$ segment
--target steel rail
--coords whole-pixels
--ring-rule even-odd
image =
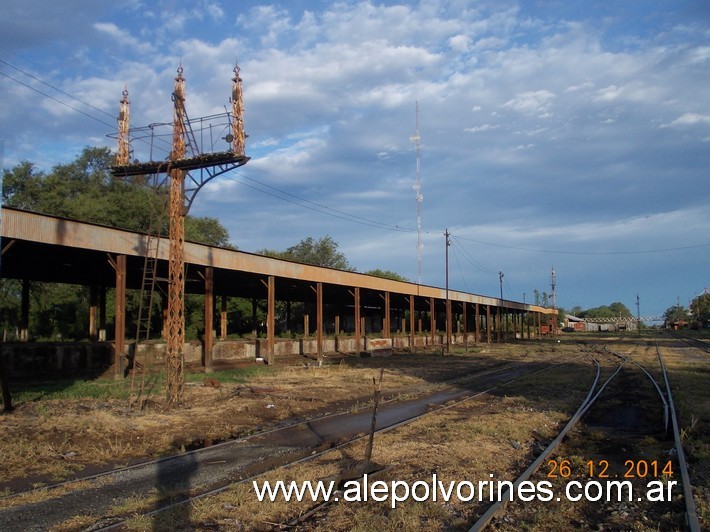
[[[671,417],[675,446],[677,453],[677,457],[680,468],[681,478],[685,502],[686,520],[688,526],[691,532],[698,532],[701,530],[696,510],[688,471],[688,467],[680,436],[678,423],[674,404],[665,364],[656,340],[656,348],[658,357],[661,365],[671,412]]]
[[[170,455],[155,459],[140,462],[123,467],[103,471],[90,475],[13,493],[8,495],[0,496],[1,501],[70,486],[83,482],[96,480],[100,478],[123,473],[135,469],[158,464],[190,455],[200,454],[206,449],[214,449],[219,447],[240,444],[251,439],[268,435],[284,429],[295,427],[341,415],[347,412],[355,412],[369,408],[368,403],[362,406],[312,417],[246,435],[241,437],[230,439],[216,443],[208,448],[199,448],[175,455]],[[479,372],[473,372],[461,377],[457,377],[440,382],[423,386],[410,393],[415,396],[422,395],[432,391],[441,386],[448,386],[465,383],[486,376],[524,366],[526,363],[516,363]],[[399,401],[401,392],[385,400],[381,400],[380,404],[388,404]],[[547,368],[562,364],[568,362],[560,362]]]
[[[656,389],[662,402],[664,409],[664,434],[667,434],[669,421],[669,404],[664,393],[656,380],[644,366],[632,359],[630,354],[625,357],[612,351],[605,349],[605,350],[614,355],[623,358],[628,358],[628,360],[643,371]],[[634,347],[634,351],[639,346],[638,344]]]
[[[375,434],[382,434],[411,423],[427,416],[447,410],[493,390],[516,381],[569,363],[584,355],[578,355],[569,360],[555,363],[545,367],[524,374],[481,391],[454,401],[451,401],[444,405],[408,419],[376,430]],[[157,515],[201,499],[221,493],[237,485],[252,481],[267,472],[262,472],[219,487],[196,494],[162,507],[139,515],[151,518]],[[338,450],[370,436],[366,434],[352,438],[326,449],[292,461],[278,467],[287,468],[316,459],[332,451]],[[125,520],[121,519],[106,526],[91,528],[95,531],[112,530],[120,528],[125,524]],[[508,369],[522,364],[516,364],[503,369]],[[595,384],[600,374],[598,370]],[[495,371],[485,373],[489,374]]]
[[[671,332],[671,336],[687,344],[692,347],[699,349],[707,353],[710,353],[710,345],[704,341],[699,339],[681,335],[675,332]]]
[[[601,367],[598,361],[592,357],[596,365],[597,371],[596,376],[588,393],[578,409],[559,434],[527,469],[520,475],[511,488],[506,489],[502,496],[494,503],[487,510],[473,525],[468,532],[478,532],[484,529],[490,522],[495,517],[501,512],[504,511],[506,506],[511,499],[511,494],[513,490],[517,490],[518,486],[536,472],[550,454],[559,446],[563,439],[600,395],[609,382],[618,374],[625,363],[620,364],[616,371],[611,375],[596,394],[592,397],[601,373]]]

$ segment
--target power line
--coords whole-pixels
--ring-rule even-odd
[[[116,117],[107,112],[88,103],[41,79],[30,73],[23,70],[18,67],[11,64],[4,60],[0,59],[0,63],[4,64],[17,71],[41,83],[74,100],[79,102],[88,107],[108,116],[113,119],[117,118]]]
[[[416,229],[408,228],[362,217],[323,205],[285,191],[242,174],[237,174],[242,178],[274,191],[279,194],[270,193],[266,190],[241,182],[244,186],[282,200],[329,216],[363,225],[399,232],[416,232]],[[0,72],[0,74],[13,81],[85,116],[111,128],[116,126],[89,113],[67,103],[35,87],[4,72]],[[27,72],[1,59],[1,63],[62,94],[96,111],[115,119],[112,115]],[[235,179],[227,177],[227,178],[239,182]],[[145,141],[141,138],[137,139]]]
[[[244,186],[275,198],[319,213],[343,220],[363,225],[392,231],[403,232],[416,232],[416,229],[402,227],[358,216],[322,205],[259,181],[239,173],[236,174],[243,178],[274,191],[265,190],[256,186],[251,185],[234,177],[226,176],[226,178]]]
[[[458,255],[456,252],[455,248],[452,248],[453,253],[459,270],[464,287],[465,291],[468,292],[468,287]]]
[[[98,122],[109,127],[114,128],[116,124],[110,124],[84,111],[73,106],[26,83],[25,83],[10,75],[0,71],[0,75],[4,76],[16,82],[21,85],[42,95],[81,114]]]
[[[494,271],[487,268],[473,258],[465,248],[461,244],[458,240],[459,237],[452,236],[452,240],[455,245],[459,247],[460,252],[461,252],[465,259],[481,271],[485,273],[492,274],[496,273]]]
[[[678,251],[710,246],[710,243],[699,244],[681,247],[646,250],[616,251],[575,251],[553,250],[526,248],[501,244],[478,240],[459,236],[458,239],[484,245],[529,252],[574,255],[618,255],[639,254],[658,253],[663,252]]]

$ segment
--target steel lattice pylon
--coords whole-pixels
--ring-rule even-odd
[[[235,66],[232,88],[232,114],[213,115],[190,121],[186,113],[183,70],[181,65],[177,71],[172,97],[174,105],[172,140],[168,160],[154,160],[152,156],[154,147],[152,132],[157,123],[149,126],[151,133],[150,151],[151,157],[149,162],[129,161],[128,133],[128,93],[125,89],[119,120],[119,155],[110,170],[118,178],[126,179],[136,176],[149,176],[156,190],[162,186],[161,173],[167,177],[169,192],[168,213],[169,217],[168,296],[166,332],[167,402],[173,406],[183,401],[184,383],[184,357],[185,323],[184,303],[185,289],[184,227],[185,217],[198,191],[213,178],[245,164],[249,159],[244,153],[244,143],[246,136],[244,130],[242,96],[242,81],[239,75],[239,68]],[[212,150],[214,143],[212,132],[220,129],[230,132],[221,138],[229,143],[230,150],[221,152]],[[209,140],[209,150],[203,150],[203,141]],[[195,135],[193,124],[197,124],[199,136]],[[132,130],[140,135],[146,128]]]
[[[167,400],[169,404],[179,404],[183,401],[184,381],[184,331],[185,327],[184,314],[184,287],[185,283],[184,260],[184,220],[185,216],[184,199],[184,172],[180,169],[174,168],[169,171],[169,265],[168,288],[167,329],[167,350],[166,354],[167,366]],[[187,118],[186,120],[183,68],[179,66],[173,94],[174,108],[171,161],[184,159],[186,151],[185,138]]]

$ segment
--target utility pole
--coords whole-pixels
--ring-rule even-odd
[[[641,330],[640,307],[640,298],[637,292],[636,302],[637,310],[637,329],[640,336]]]
[[[451,324],[452,317],[451,312],[451,303],[449,297],[449,258],[448,253],[451,242],[450,239],[450,234],[447,227],[444,234],[446,243],[446,316],[446,349],[447,355],[450,351],[452,329]]]
[[[503,285],[504,273],[501,271],[499,271],[499,275],[500,291],[500,296],[501,302],[503,299]]]
[[[553,266],[551,273],[551,307],[556,309],[556,276],[555,271]]]

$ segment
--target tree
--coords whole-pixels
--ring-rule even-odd
[[[312,237],[307,238],[281,252],[265,249],[257,252],[261,254],[287,260],[318,266],[350,271],[355,271],[355,268],[349,264],[344,254],[338,251],[338,245],[329,235],[316,240]]]
[[[615,302],[611,304],[610,303],[609,308],[613,313],[615,317],[632,317],[632,313],[630,311],[623,303],[619,302]]]
[[[708,322],[710,319],[710,293],[704,291],[703,293],[692,300],[691,304],[691,308],[694,318],[703,326],[707,326]]]
[[[231,247],[229,241],[229,233],[216,218],[204,217],[187,217],[185,220],[185,239],[213,246],[226,247]]]
[[[409,282],[408,279],[394,272],[387,270],[376,269],[365,272],[365,274],[392,280],[407,282]]]
[[[664,314],[664,319],[667,324],[684,322],[688,320],[689,316],[688,310],[681,305],[674,305],[666,310]]]
[[[129,230],[143,232],[157,232],[164,236],[168,234],[168,223],[166,209],[166,191],[162,189],[156,191],[144,185],[144,176],[138,176],[132,180],[115,179],[108,170],[113,161],[113,156],[108,148],[86,147],[74,162],[55,166],[48,175],[37,171],[31,162],[23,162],[4,174],[3,198],[6,206]],[[229,242],[229,232],[214,218],[201,218],[188,216],[185,223],[186,239],[210,245],[227,246]]]

